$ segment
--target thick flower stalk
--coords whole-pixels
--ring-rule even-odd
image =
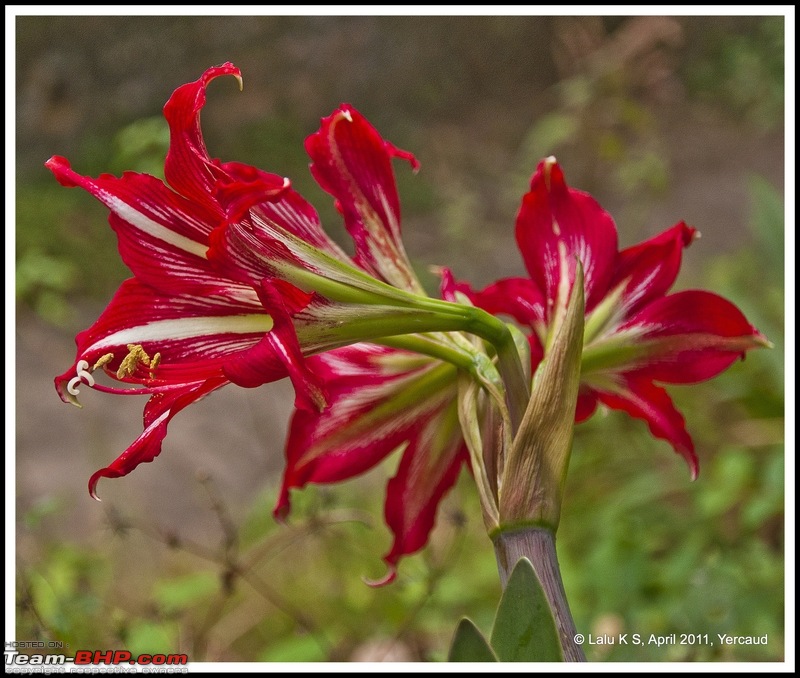
[[[601,404],[645,421],[654,436],[667,441],[688,462],[693,479],[699,471],[698,459],[683,417],[660,384],[694,384],[714,377],[756,347],[770,344],[733,303],[709,291],[691,290],[668,294],[679,272],[683,250],[699,236],[696,230],[682,222],[638,245],[619,250],[615,222],[590,195],[568,186],[554,157],[540,162],[516,219],[516,239],[530,277],[504,278],[477,292],[465,283],[456,283],[447,270],[444,276],[445,297],[453,298],[457,291],[491,313],[509,316],[528,329],[533,372],[551,350],[579,269],[583,271],[585,315],[575,422],[587,420]]]

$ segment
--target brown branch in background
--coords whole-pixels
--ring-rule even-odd
[[[123,537],[132,529],[170,549],[181,551],[221,567],[221,598],[209,609],[194,641],[195,649],[200,649],[212,629],[221,619],[226,606],[234,592],[237,579],[242,579],[264,600],[293,620],[296,625],[315,640],[327,655],[331,650],[331,643],[310,615],[296,606],[262,579],[253,569],[274,545],[274,540],[268,540],[260,546],[257,553],[249,555],[240,553],[239,531],[227,506],[214,488],[212,478],[207,474],[198,474],[198,480],[204,487],[210,499],[210,507],[217,517],[224,538],[219,549],[213,549],[172,532],[164,530],[123,517],[112,505],[107,511],[107,518],[113,531]],[[296,528],[289,543],[281,548],[286,549],[293,541],[326,527],[344,522],[364,522],[361,516],[354,512],[335,512],[340,516],[344,513],[346,519],[334,521],[314,519],[307,524]]]

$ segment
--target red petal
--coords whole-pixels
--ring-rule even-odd
[[[63,399],[66,385],[75,376],[77,363],[84,359],[91,367],[102,357],[112,353],[113,357],[104,367],[109,374],[115,373],[130,352],[129,346],[138,344],[151,359],[160,353],[160,363],[154,368],[140,360],[134,362],[121,378],[126,382],[159,386],[199,381],[222,376],[222,366],[234,355],[253,347],[271,328],[272,322],[259,301],[247,303],[212,297],[181,296],[163,297],[136,280],[130,279],[123,283],[95,324],[75,337],[78,350],[74,366],[55,381]]]
[[[598,402],[597,394],[590,389],[583,387],[579,392],[577,400],[575,419],[576,424],[587,420],[593,415],[597,408]]]
[[[106,174],[95,179],[78,174],[71,169],[68,160],[55,156],[45,163],[62,185],[83,188],[110,209],[109,222],[119,238],[119,247],[122,258],[138,279],[164,294],[210,294],[255,299],[253,291],[246,286],[236,283],[217,270],[206,258],[209,242],[209,235],[219,222],[219,215],[177,195],[156,178],[127,171],[121,178]]]
[[[673,284],[680,270],[683,249],[691,244],[695,238],[697,231],[683,222],[644,242],[621,251],[618,256],[616,270],[610,285],[613,289],[617,284],[627,281],[623,298],[627,315],[632,314],[651,301],[665,295]]]
[[[516,238],[528,271],[537,288],[543,291],[548,305],[554,304],[558,293],[561,276],[562,254],[558,245],[562,244],[569,280],[568,290],[574,281],[577,257],[583,265],[586,291],[586,309],[589,313],[608,291],[617,252],[617,230],[611,217],[589,194],[567,187],[560,167],[552,158],[540,163],[531,181],[531,190],[524,197],[516,223]],[[548,322],[552,309],[548,307],[545,311]]]
[[[222,165],[229,177],[220,181],[217,186],[217,193],[226,210],[228,220],[234,222],[250,219],[247,223],[260,238],[272,238],[281,240],[286,232],[333,257],[342,261],[350,260],[324,230],[314,207],[288,185],[288,180],[247,165],[233,162]]]
[[[767,344],[766,339],[748,321],[736,306],[718,295],[706,291],[688,290],[658,299],[646,306],[618,329],[619,333],[629,329],[642,334],[635,340],[651,348],[645,359],[646,364],[635,367],[636,373],[651,379],[668,383],[691,383],[703,381],[719,374],[739,358],[743,358],[747,350]]]
[[[610,408],[624,411],[636,418],[646,421],[652,434],[656,437],[668,441],[679,455],[684,457],[689,465],[693,480],[698,476],[699,465],[692,440],[686,430],[684,418],[676,408],[665,390],[645,380],[630,379],[615,393],[597,392],[598,399]]]
[[[187,406],[199,400],[227,383],[224,379],[218,378],[185,385],[167,392],[154,395],[150,398],[144,409],[144,431],[112,464],[95,472],[91,477],[88,485],[91,496],[97,499],[96,486],[100,478],[117,478],[128,474],[140,464],[153,461],[160,453],[162,442],[167,433],[168,424],[174,415]]]
[[[272,381],[282,372],[289,375],[296,392],[295,407],[319,413],[326,405],[326,397],[322,384],[306,363],[293,325],[292,314],[307,306],[313,296],[305,293],[284,282],[265,279],[262,283],[260,298],[273,320],[273,327],[256,346],[226,362],[224,370],[229,380],[241,386],[254,387]]]
[[[229,162],[221,165],[227,175],[219,178],[214,187],[214,193],[224,211],[229,221],[238,221],[245,217],[252,207],[261,203],[266,203],[278,201],[290,187],[289,180],[285,178],[242,163]]]
[[[400,558],[420,550],[427,542],[434,525],[438,507],[442,499],[455,483],[462,465],[467,461],[468,455],[456,414],[456,403],[452,402],[418,424],[416,435],[412,438],[404,453],[396,475],[388,482],[385,510],[386,521],[395,536],[393,546],[384,558],[390,569],[390,576],[379,583],[387,583],[393,579]]]
[[[419,292],[421,288],[409,264],[401,238],[400,225],[400,206],[391,161],[392,157],[401,157],[417,168],[417,163],[413,156],[386,142],[365,118],[351,106],[344,104],[330,116],[323,119],[320,130],[306,139],[306,149],[312,160],[311,170],[321,187],[333,196],[344,217],[346,227],[355,241],[357,263],[372,274],[399,288]]]
[[[473,304],[494,315],[507,315],[523,325],[533,328],[538,323],[544,321],[544,297],[533,281],[528,278],[508,278],[500,280],[477,292],[467,283],[455,281],[450,270],[442,268],[442,297],[455,302],[455,291],[464,294]]]
[[[371,468],[409,439],[419,419],[455,395],[455,369],[448,388],[426,389],[432,370],[438,365],[435,361],[398,350],[366,344],[357,344],[307,359],[324,381],[330,407],[322,413],[298,411],[293,415],[286,447],[287,464],[280,496],[275,511],[277,516],[285,516],[289,509],[289,491],[309,483],[331,483],[357,476]],[[414,394],[416,389],[420,396],[409,401],[408,393]]]
[[[210,68],[196,81],[184,85],[176,89],[164,107],[164,114],[170,128],[170,146],[165,165],[165,175],[168,183],[183,196],[211,211],[220,211],[217,202],[213,195],[213,191],[216,181],[223,174],[211,160],[206,149],[200,126],[200,112],[206,102],[206,88],[213,79],[223,75],[233,75],[241,82],[241,71],[230,63],[226,63],[221,66]]]

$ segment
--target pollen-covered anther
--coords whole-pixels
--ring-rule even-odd
[[[136,372],[140,364],[150,368],[151,360],[149,356],[145,351],[141,345],[135,344],[129,344],[127,347],[129,352],[122,361],[117,371],[116,375],[118,379],[122,379],[133,376]]]
[[[155,371],[159,365],[161,361],[161,353],[157,352],[153,357],[150,362],[150,378],[153,379],[155,378]]]
[[[79,360],[76,365],[76,376],[71,379],[68,383],[67,388],[68,393],[75,396],[79,395],[79,386],[82,382],[91,387],[95,386],[95,381],[89,370],[89,363],[85,360]]]
[[[97,360],[93,366],[90,371],[92,372],[106,365],[112,361],[114,357],[114,353],[107,353]]]

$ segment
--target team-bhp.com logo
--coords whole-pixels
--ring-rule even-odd
[[[99,651],[95,650],[78,650],[72,658],[63,654],[23,654],[15,650],[5,650],[5,665],[18,667],[25,666],[55,666],[68,665],[79,666],[102,665],[115,666],[122,665],[145,666],[179,666],[188,664],[188,656],[184,654],[142,654],[134,656],[131,652],[120,650]]]

